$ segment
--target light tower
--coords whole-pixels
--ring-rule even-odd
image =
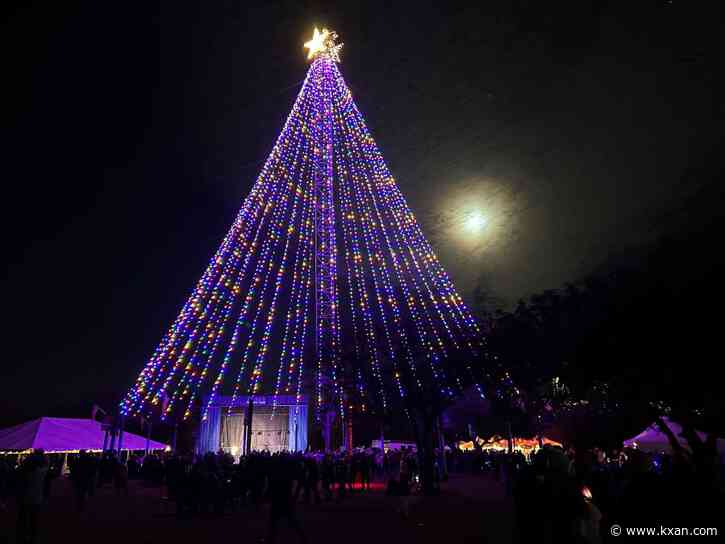
[[[312,397],[319,421],[322,410],[333,406],[343,420],[353,391],[362,412],[409,409],[411,398],[454,397],[466,384],[478,384],[489,378],[480,362],[482,339],[478,325],[433,251],[389,170],[338,67],[341,47],[334,32],[316,29],[306,46],[311,65],[283,129],[231,228],[172,325],[121,404],[121,413],[149,415],[159,405],[162,419],[177,413],[182,420],[194,415],[199,398],[204,399],[199,412],[204,421],[223,396],[230,408],[259,395],[269,394],[275,406],[283,396],[290,405],[298,405],[305,395]]]

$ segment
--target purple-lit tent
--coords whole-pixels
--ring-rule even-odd
[[[672,453],[672,447],[666,435],[655,422],[636,436],[624,441],[624,446],[647,452],[657,453],[656,452]],[[681,436],[682,428],[679,424],[671,421],[667,418],[662,418],[684,449],[690,451],[689,443]],[[719,439],[715,442],[719,456],[725,455],[725,440]],[[697,434],[702,441],[706,440],[706,435],[698,431]]]
[[[16,426],[0,430],[0,451],[26,451],[32,449],[42,449],[49,453],[54,452],[75,452],[82,449],[99,451],[103,449],[105,433],[99,422],[91,419],[79,419],[42,417]],[[146,446],[146,438],[132,433],[124,432],[122,446],[122,450],[144,450]],[[149,450],[159,450],[167,448],[166,444],[153,441],[149,441]]]

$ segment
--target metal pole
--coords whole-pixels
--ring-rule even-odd
[[[294,451],[298,451],[299,449],[299,425],[298,423],[299,413],[298,411],[295,417],[295,423],[294,444]]]
[[[151,432],[152,424],[150,420],[148,420],[147,423],[147,436],[145,448],[145,456],[148,456],[150,447],[150,436]]]
[[[254,396],[250,395],[245,419],[247,423],[247,430],[245,448],[245,454],[248,455],[251,453],[252,441],[252,436],[253,428],[252,430],[253,414],[254,406],[253,401],[253,397]]]
[[[327,410],[324,414],[323,419],[323,436],[324,446],[325,452],[330,452],[332,448],[332,418],[336,414],[332,411]]]
[[[119,458],[120,458],[122,450],[122,446],[124,430],[124,417],[122,414],[119,419],[120,426],[119,430],[118,449],[118,454]]]
[[[441,459],[440,463],[441,477],[442,480],[447,480],[448,476],[448,471],[446,454],[445,449],[445,442],[442,431],[440,416],[436,420],[436,429],[438,436],[438,444],[440,459]]]
[[[116,438],[117,430],[117,424],[115,419],[110,432],[111,437],[109,449],[109,451],[115,451]]]

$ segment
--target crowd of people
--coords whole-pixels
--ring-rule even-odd
[[[221,514],[225,509],[234,508],[247,504],[255,507],[268,498],[273,487],[271,482],[281,474],[285,475],[294,485],[291,492],[294,499],[318,503],[324,500],[342,500],[355,489],[354,483],[358,482],[359,489],[368,489],[373,471],[373,456],[362,452],[348,455],[255,452],[240,458],[238,463],[230,454],[219,452],[196,456],[171,456],[163,460],[156,458],[151,460],[151,470],[143,471],[145,480],[151,484],[166,483],[170,499],[176,503],[178,513],[181,517],[202,514]]]
[[[179,519],[218,516],[245,508],[257,509],[264,503],[270,504],[270,541],[274,540],[278,523],[285,517],[304,542],[305,537],[294,512],[298,502],[310,504],[345,500],[348,495],[369,490],[373,481],[398,498],[398,509],[403,518],[408,516],[409,497],[419,491],[422,478],[421,464],[414,449],[384,451],[374,448],[332,453],[255,452],[237,459],[222,451],[200,455],[175,455],[170,453],[134,455],[122,460],[111,451],[101,455],[82,451],[66,460],[37,451],[22,458],[0,457],[0,508],[4,508],[13,494],[18,501],[18,542],[33,542],[38,512],[50,493],[52,482],[66,468],[74,491],[77,511],[83,511],[99,486],[110,486],[118,495],[127,495],[129,478],[147,487],[163,487]],[[648,455],[635,451],[606,453],[597,449],[578,452],[548,445],[527,457],[520,452],[447,449],[445,456],[437,455],[434,471],[435,488],[445,472],[464,474],[489,474],[501,481],[513,500],[521,540],[598,542],[603,529],[612,523],[637,525],[696,522],[684,518],[678,498],[687,497],[691,504],[697,503],[701,514],[721,503],[722,474],[713,474],[705,481],[688,460],[676,456]]]
[[[689,458],[676,455],[650,454],[635,450],[616,450],[609,453],[597,448],[578,451],[546,446],[532,455],[529,461],[510,470],[517,523],[523,541],[529,538],[555,542],[599,542],[614,524],[623,527],[696,527],[720,518],[718,509],[724,500],[722,474],[716,470],[705,475]]]
[[[111,486],[118,495],[127,495],[129,478],[149,487],[165,486],[168,503],[174,505],[178,517],[184,519],[200,516],[217,516],[246,507],[259,508],[264,502],[270,505],[270,539],[273,540],[278,522],[284,518],[304,537],[294,515],[296,502],[319,504],[328,501],[343,501],[348,494],[368,491],[373,481],[386,482],[388,493],[401,497],[400,513],[406,517],[408,513],[407,498],[420,478],[415,451],[406,450],[383,452],[377,449],[359,449],[349,454],[345,452],[327,453],[254,452],[238,459],[222,451],[200,455],[176,455],[169,453],[129,456],[124,460],[111,451],[101,454],[82,451],[67,457],[48,456],[40,449],[24,457],[0,457],[0,505],[4,505],[13,494],[18,502],[18,542],[34,542],[37,512],[50,495],[51,481],[66,469],[74,492],[76,509],[82,513],[100,486]]]

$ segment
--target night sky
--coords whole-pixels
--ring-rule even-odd
[[[8,9],[3,17],[3,226],[7,264],[2,287],[6,320],[0,387],[0,422],[12,422],[78,402],[107,402],[129,386],[183,303],[233,219],[288,114],[308,67],[302,46],[315,24],[336,29],[345,44],[341,69],[402,190],[465,298],[480,284],[504,307],[529,294],[576,280],[623,253],[639,250],[663,235],[680,234],[692,218],[715,213],[708,195],[709,165],[719,153],[723,87],[717,46],[721,13],[717,2],[671,1],[622,2],[484,2],[485,8],[463,9],[450,2],[385,5],[372,2],[345,2],[333,8],[321,2],[268,2],[253,8],[242,2],[95,3]],[[474,237],[461,226],[471,211],[482,212],[489,223]]]

